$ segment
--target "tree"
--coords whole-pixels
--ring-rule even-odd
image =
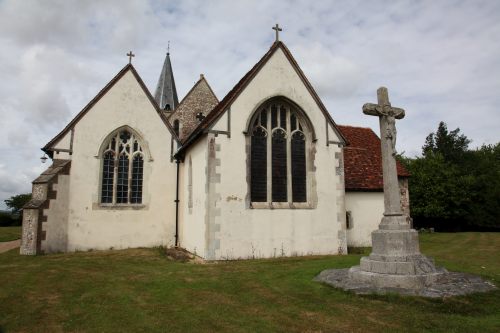
[[[422,150],[423,156],[415,158],[400,158],[411,174],[409,181],[411,210],[415,226],[432,226],[442,230],[479,229],[477,228],[500,229],[500,144],[485,146],[475,150],[469,150],[468,146],[471,141],[457,128],[449,133],[445,122],[440,122],[437,131],[428,135]]]
[[[475,225],[490,228],[495,227],[500,228],[500,142],[495,145],[484,145],[480,148],[470,152],[464,162],[463,171],[469,173],[474,180],[470,189],[472,205],[471,203],[466,219],[468,226]]]
[[[441,154],[431,153],[424,157],[413,159],[407,159],[405,163],[411,174],[409,181],[410,196],[411,204],[411,211],[414,218],[415,225],[441,227],[447,229],[461,219],[467,214],[467,207],[471,200],[469,191],[470,183],[470,178],[461,175],[460,169],[456,166],[446,162]],[[439,221],[439,225],[431,225]]]
[[[449,133],[446,125],[442,120],[438,126],[436,133],[430,133],[426,138],[425,144],[422,148],[422,152],[424,157],[431,153],[438,153],[442,155],[445,161],[450,162],[458,162],[463,157],[464,153],[468,150],[468,146],[471,141],[464,135],[460,133],[459,127]]]
[[[8,199],[4,200],[6,206],[10,208],[11,209],[13,214],[19,214],[24,205],[30,201],[31,199],[31,193],[27,193],[29,194],[21,194],[13,196]]]

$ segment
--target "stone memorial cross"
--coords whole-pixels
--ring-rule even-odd
[[[383,176],[384,198],[384,217],[379,227],[381,229],[409,229],[409,225],[403,217],[403,213],[401,209],[400,195],[395,157],[396,153],[395,146],[397,134],[395,124],[395,119],[402,119],[405,115],[405,111],[400,108],[392,107],[389,101],[388,92],[387,88],[382,87],[377,90],[378,104],[367,103],[363,105],[363,113],[369,115],[378,116],[380,125],[382,160]]]
[[[436,267],[432,260],[421,254],[419,247],[418,232],[411,228],[402,213],[395,155],[396,130],[395,125],[395,120],[404,118],[405,113],[403,109],[392,107],[389,101],[387,88],[382,87],[377,90],[378,104],[363,104],[363,114],[379,116],[380,128],[384,192],[384,213],[378,229],[372,232],[372,250],[369,256],[360,258],[360,266],[354,266],[348,269],[332,269],[321,272],[315,280],[358,293],[379,293],[396,292],[401,294],[418,295],[433,297],[438,297],[463,294],[478,291],[488,291],[495,287],[477,277],[459,273],[448,273],[445,268]]]

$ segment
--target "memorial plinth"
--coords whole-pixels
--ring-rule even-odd
[[[402,211],[395,156],[396,131],[395,120],[404,118],[405,114],[403,109],[392,107],[389,101],[387,88],[382,87],[377,90],[378,104],[363,104],[363,111],[366,115],[379,116],[383,176],[384,198],[384,213],[378,229],[372,233],[372,253],[367,257],[361,258],[359,266],[354,266],[349,269],[334,269],[324,271],[314,279],[341,288],[359,293],[377,293],[396,292],[405,294],[438,297],[442,296],[459,295],[467,293],[495,289],[494,285],[477,277],[460,273],[448,273],[446,269],[436,267],[433,261],[420,253],[418,236],[418,232],[411,228]]]

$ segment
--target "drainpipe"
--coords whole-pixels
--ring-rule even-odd
[[[178,229],[179,209],[179,165],[180,161],[179,158],[176,158],[177,169],[176,174],[176,198],[174,202],[175,202],[176,209],[175,224],[175,247],[177,248],[179,245],[179,234]]]

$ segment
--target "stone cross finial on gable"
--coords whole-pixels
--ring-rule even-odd
[[[131,61],[132,57],[135,57],[135,54],[132,53],[132,51],[128,51],[130,52],[126,54],[129,58],[129,64],[131,64]]]
[[[282,31],[282,28],[279,27],[278,23],[273,27],[271,28],[276,31],[276,42],[280,41],[279,40],[279,32]]]
[[[200,122],[202,122],[205,118],[205,117],[202,112],[200,112],[196,114],[196,119]]]

